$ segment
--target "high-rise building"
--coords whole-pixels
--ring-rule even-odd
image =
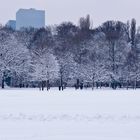
[[[45,27],[45,11],[41,10],[31,9],[19,9],[16,14],[16,30],[20,30],[22,28],[29,28],[31,27],[36,28],[40,28]]]
[[[6,25],[6,27],[12,28],[14,31],[16,28],[16,21],[14,20],[9,20]]]

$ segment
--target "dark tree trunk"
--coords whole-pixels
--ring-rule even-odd
[[[95,85],[94,80],[94,76],[93,74],[92,83],[92,90],[93,90]]]
[[[42,91],[44,91],[45,83],[45,81],[42,81],[41,83]]]
[[[80,80],[78,78],[77,80],[77,83],[76,84],[78,90],[80,85]]]
[[[50,83],[48,79],[47,82],[47,92],[50,88]]]
[[[60,92],[62,88],[63,91],[63,69],[61,67],[60,72],[60,81],[59,86],[59,90]]]
[[[4,76],[2,79],[2,89],[4,89],[5,88],[4,83]]]

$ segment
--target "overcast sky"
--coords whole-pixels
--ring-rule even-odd
[[[46,24],[58,24],[64,21],[71,21],[77,24],[78,22],[79,17],[84,16],[88,14],[90,14],[93,21],[93,26],[97,26],[108,20],[120,20],[124,22],[132,18],[136,18],[138,26],[139,24],[140,26],[140,0],[0,0],[0,23],[4,24],[10,19],[15,19],[15,15],[16,11],[20,8],[31,8],[42,9],[46,11]]]

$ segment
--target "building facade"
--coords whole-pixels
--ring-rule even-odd
[[[23,28],[31,28],[29,27],[36,28],[41,28],[45,27],[45,11],[41,10],[31,9],[19,9],[16,14],[16,30],[19,30]]]

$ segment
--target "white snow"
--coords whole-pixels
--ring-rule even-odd
[[[140,140],[140,90],[118,90],[114,91],[110,90],[90,90],[76,91],[73,89],[68,89],[62,92],[59,92],[58,89],[54,89],[48,92],[47,91],[41,92],[37,89],[19,90],[11,89],[6,90],[0,90],[0,140]]]

